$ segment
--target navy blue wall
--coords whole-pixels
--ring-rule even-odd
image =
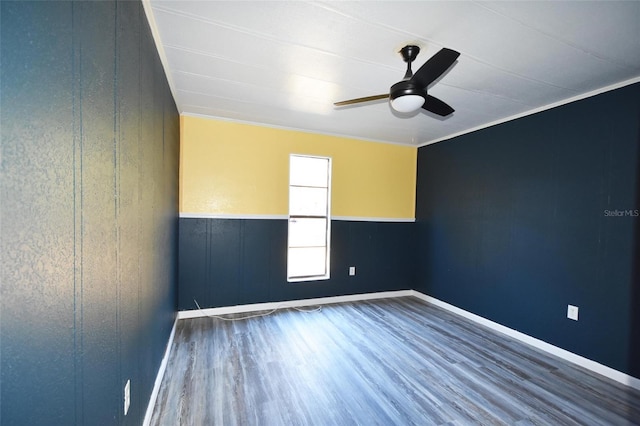
[[[1,407],[0,418],[3,425],[141,424],[175,316],[177,272],[177,220],[179,120],[140,2],[15,2],[1,1],[2,74],[1,89],[2,182],[1,219]],[[127,379],[131,380],[131,409],[123,418],[123,389]]]
[[[286,276],[287,220],[231,219],[205,219],[181,218],[180,222],[179,255],[180,261],[179,310],[196,310],[194,299],[203,308],[374,292],[412,289],[414,285],[415,243],[412,223],[332,221],[331,238],[331,279],[308,282],[288,283]],[[348,276],[348,266],[356,266],[356,276]]]
[[[640,356],[638,248],[639,204],[640,84],[627,87],[419,149],[418,160],[416,225],[419,245],[418,290],[459,307],[634,376],[640,377]],[[567,304],[577,305],[580,309],[579,322],[566,319]]]

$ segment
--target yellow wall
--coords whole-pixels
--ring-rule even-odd
[[[288,189],[289,157],[290,153],[332,157],[332,215],[355,217],[413,219],[415,215],[415,196],[417,148],[413,147],[372,142],[202,118],[181,116],[180,213],[220,215],[288,215]]]

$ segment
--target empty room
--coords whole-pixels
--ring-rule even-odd
[[[0,194],[0,425],[640,425],[640,2],[330,1],[4,1],[0,2],[1,189]]]

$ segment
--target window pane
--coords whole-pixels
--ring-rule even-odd
[[[329,278],[329,270],[330,208],[330,188],[331,158],[311,157],[292,154],[290,158],[288,246],[287,277],[292,281],[304,281]]]
[[[289,248],[288,253],[288,277],[317,276],[325,275],[326,271],[326,249],[322,247],[320,248]]]
[[[325,246],[327,241],[326,239],[327,223],[326,219],[290,218],[289,223],[289,247],[296,247]]]
[[[300,215],[327,216],[327,188],[290,187],[289,196],[289,215]]]
[[[290,185],[325,187],[328,187],[328,174],[329,160],[325,158],[318,158],[298,156],[291,155],[290,160]]]

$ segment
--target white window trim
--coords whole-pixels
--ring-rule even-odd
[[[290,208],[290,199],[288,207],[287,236],[287,282],[306,282],[328,280],[330,279],[331,239],[331,205],[332,183],[332,158],[327,156],[316,156],[312,155],[291,153],[289,157],[289,166],[291,163],[291,157],[295,156],[313,158],[328,160],[327,195],[327,208],[326,219],[327,223],[326,240],[326,262],[325,267],[326,273],[322,275],[318,275],[301,277],[289,277],[288,269],[289,255],[288,257],[289,247],[289,224],[291,219]],[[291,185],[290,180],[290,167],[289,169],[289,180],[288,189]]]

